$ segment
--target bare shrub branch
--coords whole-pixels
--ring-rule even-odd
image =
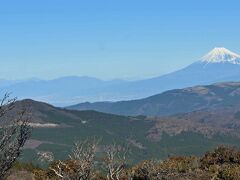
[[[10,99],[9,100],[10,94],[5,94],[5,95],[1,101],[0,108],[0,177],[2,178],[12,166],[13,164],[19,156],[21,152],[21,148],[22,148],[29,137],[30,135],[30,128],[28,124],[30,119],[30,113],[26,111],[28,110],[25,108],[20,109],[22,110],[16,109],[15,110],[16,98]]]
[[[105,148],[106,158],[104,162],[104,166],[107,171],[107,176],[108,180],[120,180],[120,178],[122,171],[126,168],[127,160],[127,156],[129,152],[129,144],[122,146],[118,145],[114,143],[114,144],[109,146]]]
[[[73,147],[72,154],[68,156],[70,159],[66,161],[57,161],[56,164],[49,168],[55,173],[55,174],[58,178],[66,180],[70,179],[73,180],[89,180],[93,178],[93,170],[94,160],[99,140],[93,139],[94,140],[87,139],[87,140],[79,142],[74,143],[74,149]]]

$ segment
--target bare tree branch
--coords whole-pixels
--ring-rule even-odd
[[[7,171],[11,168],[13,164],[19,156],[21,152],[21,149],[30,135],[30,128],[28,124],[30,119],[30,115],[26,108],[20,109],[22,110],[18,110],[17,109],[18,113],[13,112],[16,102],[16,98],[10,99],[9,100],[10,94],[6,94],[0,102],[0,179],[3,178]]]
[[[104,166],[107,171],[107,176],[108,180],[120,180],[120,177],[122,172],[126,167],[127,156],[129,152],[129,144],[128,144],[124,146],[117,145],[115,142],[113,145],[106,147],[105,151],[106,153],[106,158],[104,162]]]
[[[62,162],[64,161],[58,161],[56,165],[50,168],[55,174],[58,178],[66,180],[70,179],[73,180],[88,180],[92,179],[93,175],[93,170],[94,160],[99,140],[93,139],[94,140],[87,139],[87,140],[79,142],[74,143],[74,147],[71,155],[69,155],[70,160],[68,161]]]

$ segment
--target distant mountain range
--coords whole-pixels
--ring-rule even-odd
[[[198,86],[181,89],[172,90],[156,95],[146,98],[137,100],[114,102],[107,102],[87,103],[83,103],[68,107],[69,109],[82,110],[94,110],[108,113],[126,115],[143,115],[158,116],[169,115],[207,109],[222,108],[227,107],[236,106],[240,105],[240,82],[225,82],[227,83],[222,83],[205,86]]]
[[[105,81],[89,77],[67,77],[51,80],[41,80],[35,79],[24,81],[12,81],[0,80],[0,86],[1,92],[13,92],[13,94],[21,99],[28,98],[34,99],[39,101],[43,101],[60,106],[65,106],[82,102],[111,101],[129,100],[143,98],[169,90],[178,88],[182,88],[197,85],[203,85],[226,81],[240,81],[240,56],[224,48],[216,48],[198,61],[178,71],[158,77],[149,79],[134,81],[127,81],[119,80]]]

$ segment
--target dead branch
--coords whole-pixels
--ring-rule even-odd
[[[16,98],[10,99],[9,100],[10,95],[6,93],[0,103],[0,179],[3,178],[7,171],[11,168],[13,164],[20,155],[21,151],[21,149],[24,145],[30,135],[30,128],[28,124],[30,119],[30,114],[25,107],[20,110],[18,108],[17,111],[19,112],[15,113],[13,112],[16,102]]]
[[[104,162],[105,169],[107,170],[107,176],[108,180],[120,180],[120,178],[122,171],[126,168],[127,156],[129,152],[129,144],[124,146],[121,146],[117,145],[114,143],[113,145],[109,146],[105,149],[106,155],[106,159]]]

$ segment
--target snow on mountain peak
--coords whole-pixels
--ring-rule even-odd
[[[221,47],[222,48],[215,48],[207,54],[201,58],[202,63],[203,62],[210,63],[224,63],[228,62],[234,64],[240,64],[240,55],[237,54],[225,48]]]

